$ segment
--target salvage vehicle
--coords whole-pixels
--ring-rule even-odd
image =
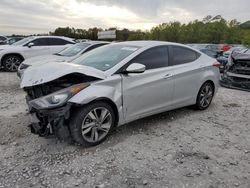
[[[111,44],[98,48],[83,55],[70,63],[49,63],[40,65],[39,68],[30,67],[25,71],[21,82],[21,86],[27,94],[26,100],[29,107],[29,111],[32,117],[32,123],[30,127],[32,132],[41,136],[56,135],[59,139],[72,140],[82,145],[89,146],[97,145],[107,138],[113,128],[144,117],[170,110],[186,106],[194,105],[198,110],[204,110],[208,108],[218,88],[219,80],[219,64],[215,59],[208,56],[199,51],[184,45],[175,43],[155,41],[132,41]]]
[[[104,45],[109,44],[109,42],[101,41],[90,41],[86,42],[83,42],[77,43],[65,49],[60,52],[50,55],[39,56],[31,58],[28,59],[23,61],[18,68],[17,73],[17,74],[20,79],[23,73],[27,68],[31,66],[38,65],[45,63],[52,62],[50,61],[59,62],[69,62],[87,52],[94,49]]]
[[[8,37],[0,36],[0,45],[10,45],[23,39],[25,37]]]
[[[49,54],[54,54],[75,43],[73,39],[65,37],[51,36],[31,36],[33,37],[28,37],[21,40],[12,44],[13,45],[6,45],[0,46],[0,67],[3,67],[5,71],[15,72],[18,68],[22,61],[31,57],[44,55]]]
[[[198,44],[193,43],[195,44],[189,44],[190,47],[200,50],[202,49],[206,49],[210,50],[214,53],[216,53],[217,57],[222,55],[223,52],[220,46],[221,45],[215,44],[204,44],[196,43]]]
[[[5,44],[6,44],[6,42],[8,38],[4,36],[1,36],[0,34],[0,45]]]
[[[248,91],[250,91],[250,49],[244,49],[246,50],[237,51],[233,52],[229,57],[229,59],[224,72],[220,81],[220,84],[225,87],[238,89]]]
[[[12,45],[13,44],[25,38],[23,37],[8,37],[7,42],[6,40],[6,44]]]
[[[243,46],[235,46],[237,47],[232,47],[228,50],[224,52],[223,51],[223,56],[228,58],[231,53],[234,52],[238,52],[242,50],[245,50],[247,48]]]
[[[219,63],[221,64],[220,68],[220,72],[223,73],[228,62],[228,59],[231,53],[236,52],[238,52],[247,48],[242,46],[240,47],[232,47],[227,51],[223,53],[223,55],[217,58],[216,58]]]
[[[210,49],[204,48],[199,49],[200,51],[213,58],[217,58],[218,56],[218,54],[212,50]]]
[[[205,49],[200,49],[200,51],[211,57],[216,59],[220,64],[220,72],[221,74],[224,70],[224,67],[227,63],[228,62],[228,58],[220,55],[216,52],[210,49],[204,48]]]

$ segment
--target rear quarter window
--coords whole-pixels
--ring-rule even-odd
[[[200,57],[201,54],[191,49],[185,47],[179,46],[172,46],[172,58],[171,65],[178,65],[192,62],[196,60]]]
[[[57,38],[48,38],[49,44],[53,46],[57,46],[69,44],[74,44],[74,43],[63,39]]]

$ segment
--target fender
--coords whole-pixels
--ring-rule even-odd
[[[80,105],[84,105],[96,100],[101,99],[107,99],[113,102],[116,106],[117,110],[119,113],[119,120],[118,125],[120,125],[124,123],[123,103],[122,96],[122,86],[121,81],[122,79],[120,75],[116,75],[108,78],[105,80],[93,83],[88,87],[83,90],[71,98],[68,102]]]
[[[22,57],[23,61],[25,58],[23,54],[12,52],[14,53],[10,52],[5,54],[4,53],[1,57],[0,55],[0,62],[2,65],[2,61],[4,58],[5,57],[9,55],[17,55],[21,57]]]
[[[218,71],[219,73],[219,69],[217,67],[213,67],[213,69],[211,69],[208,71],[206,71],[201,80],[200,87],[207,81],[212,81],[214,84],[214,94],[218,91],[219,83],[219,78],[220,80],[219,76],[220,74],[216,72]],[[197,93],[198,95],[198,90]]]

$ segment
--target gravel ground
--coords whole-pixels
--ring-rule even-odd
[[[30,122],[24,98],[25,94],[19,87],[19,81],[14,73],[8,73],[0,72],[0,187],[116,187],[201,187],[213,188],[220,187],[250,187],[250,96],[248,92],[220,88],[209,109],[205,111],[195,111],[188,108],[184,108],[149,117],[120,127],[101,145],[90,148],[84,148],[58,141],[54,138],[46,139],[37,136],[30,133],[27,127]]]

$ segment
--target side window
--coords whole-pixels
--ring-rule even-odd
[[[60,45],[73,44],[72,42],[67,41],[63,39],[57,38],[48,38],[50,45],[56,45],[54,46]]]
[[[40,38],[36,39],[30,42],[34,43],[34,46],[48,46],[49,44],[47,39],[45,38]]]
[[[171,65],[178,65],[192,62],[199,58],[200,54],[190,49],[184,47],[176,46],[172,46],[172,53],[173,55]]]
[[[4,37],[0,36],[0,41],[5,41],[7,39]]]
[[[106,45],[106,43],[102,43],[104,44],[97,44],[93,45],[86,49],[83,53],[90,51],[101,46]]]
[[[168,66],[168,47],[166,46],[163,46],[159,47],[155,47],[147,50],[143,52],[132,60],[131,63],[140,63],[146,66],[146,69],[152,69],[164,67]]]

